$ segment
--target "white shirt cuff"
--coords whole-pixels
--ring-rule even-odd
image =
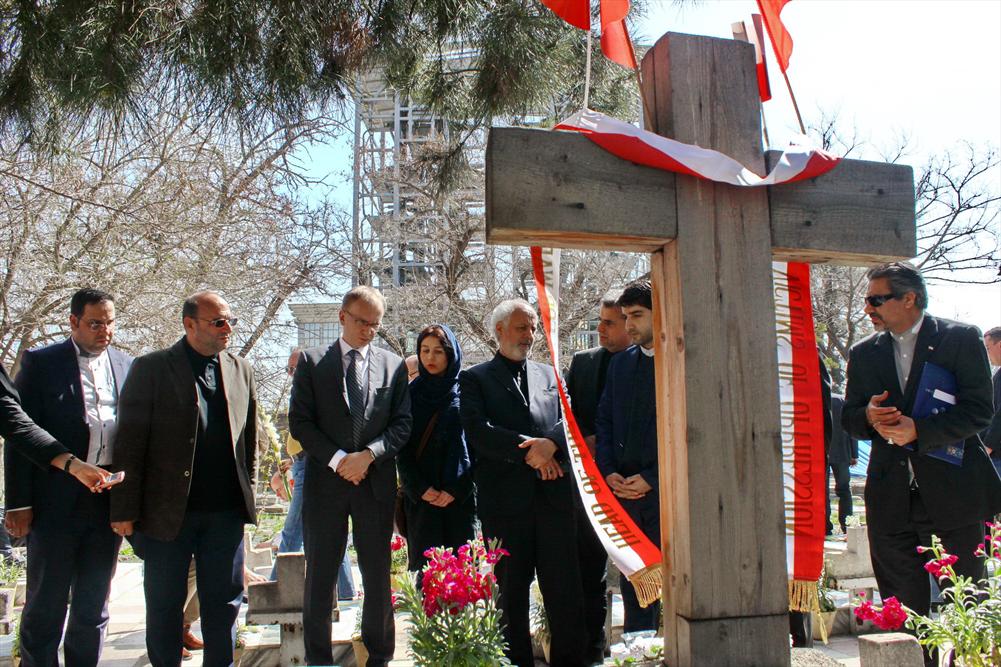
[[[6,513],[18,511],[28,510],[32,509],[32,506],[25,506],[23,507],[14,508],[6,509],[5,511]]]
[[[344,450],[337,450],[337,451],[332,458],[328,464],[330,468],[336,472],[338,466],[340,462],[347,454]]]

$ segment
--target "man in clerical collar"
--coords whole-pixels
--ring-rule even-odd
[[[660,524],[659,517],[657,419],[653,340],[652,286],[648,280],[637,280],[625,287],[617,302],[625,317],[625,328],[634,345],[611,359],[596,419],[596,462],[613,493],[619,498],[623,508],[648,538],[656,545],[660,545]],[[657,629],[659,603],[641,607],[632,584],[623,575],[621,581],[624,609],[624,632]]]
[[[244,524],[255,522],[254,486],[257,450],[257,409],[254,374],[249,362],[227,350],[237,321],[227,303],[217,292],[200,291],[185,299],[181,312],[185,336],[170,348],[138,357],[122,393],[115,463],[125,474],[124,482],[113,490],[111,508],[112,528],[120,535],[138,534],[136,549],[145,560],[146,646],[153,665],[180,665],[182,649],[182,613],[186,597],[189,566],[194,558],[206,665],[231,665],[234,647],[235,625],[243,594]]]
[[[108,622],[107,601],[121,539],[110,529],[108,495],[88,494],[70,475],[43,470],[8,448],[5,454],[7,520],[15,536],[27,535],[28,596],[20,627],[21,656],[26,665],[55,665],[69,603],[69,621],[66,627],[65,658],[68,665],[97,665]],[[112,346],[116,316],[113,296],[100,290],[88,288],[77,291],[70,300],[70,336],[66,341],[23,353],[16,381],[23,407],[36,423],[58,439],[70,452],[65,471],[87,464],[106,467],[111,463],[116,441],[119,396],[133,359]]]
[[[864,309],[877,332],[853,346],[850,353],[842,423],[851,436],[872,441],[865,493],[866,517],[874,573],[883,599],[893,595],[914,612],[927,615],[930,607],[930,582],[923,566],[928,556],[916,548],[931,545],[931,535],[938,535],[948,552],[960,558],[952,567],[957,574],[978,580],[984,575],[984,561],[973,554],[984,535],[983,519],[1001,510],[1001,483],[977,434],[990,423],[992,412],[991,384],[987,355],[976,327],[926,314],[928,298],[922,275],[909,263],[895,262],[870,268]],[[913,415],[916,397],[925,372],[932,372],[929,378],[952,376],[958,389],[939,387],[945,408],[929,415]],[[946,447],[961,444],[961,466],[938,458]]]

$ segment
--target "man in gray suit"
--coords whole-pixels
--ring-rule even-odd
[[[605,383],[609,363],[613,356],[632,345],[632,340],[625,328],[626,318],[616,301],[618,294],[613,297],[602,299],[597,328],[599,346],[575,353],[565,377],[574,416],[590,452],[594,456],[595,434],[595,421],[598,405]],[[577,492],[576,506],[577,540],[583,595],[583,603],[586,633],[586,660],[590,664],[603,662],[606,639],[604,630],[607,610],[606,593],[606,552],[594,531]]]
[[[337,571],[345,551],[349,516],[365,591],[361,632],[369,656],[368,667],[384,667],[394,657],[395,633],[390,585],[390,544],[396,488],[395,456],[409,438],[411,422],[406,366],[402,358],[372,345],[385,311],[383,294],[368,286],[358,286],[344,296],[339,314],[342,331],[340,339],[328,348],[307,349],[302,353],[294,376],[289,417],[291,435],[300,442],[307,454],[303,497],[304,541],[307,566],[303,616],[307,664],[332,665],[330,622]]]
[[[257,408],[254,377],[250,363],[226,350],[236,322],[228,304],[216,292],[202,291],[187,297],[181,310],[185,336],[172,347],[136,358],[119,402],[119,425],[114,462],[126,474],[124,482],[111,493],[111,526],[120,536],[138,532],[137,551],[145,559],[144,580],[147,625],[146,640],[150,661],[155,667],[180,665],[184,615],[189,565],[194,557],[204,645],[203,665],[215,667],[233,664],[236,623],[244,589],[244,524],[255,522],[254,484],[257,448]]]

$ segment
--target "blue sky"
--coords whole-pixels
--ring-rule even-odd
[[[944,1],[864,0],[796,0],[786,7],[781,15],[795,43],[788,73],[807,124],[823,112],[836,113],[847,126],[855,125],[874,151],[895,145],[902,135],[909,138],[910,152],[903,161],[916,165],[967,140],[979,146],[1001,147],[1001,0]],[[650,0],[648,15],[634,31],[634,40],[652,44],[663,32],[672,31],[731,38],[731,22],[748,19],[758,8],[753,0],[705,0],[680,6],[669,0]],[[986,329],[1001,323],[1001,285],[979,287],[932,287],[931,313],[966,320]],[[334,198],[350,211],[351,198],[350,165],[351,139],[349,135],[333,146],[314,152],[313,173],[325,174],[329,182],[338,185]],[[773,145],[779,144],[799,130],[777,66],[771,61],[773,99],[764,106]],[[995,187],[1001,191],[1001,169],[993,175]]]

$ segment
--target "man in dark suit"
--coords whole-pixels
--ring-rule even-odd
[[[596,464],[628,515],[655,545],[660,545],[660,518],[657,424],[653,337],[652,290],[650,281],[640,280],[627,285],[617,302],[626,318],[625,328],[634,345],[612,359],[596,420]],[[633,586],[623,575],[620,580],[624,609],[624,633],[657,629],[659,602],[641,608]]]
[[[894,262],[869,269],[865,311],[878,331],[851,348],[842,423],[851,436],[873,441],[864,494],[872,564],[882,598],[893,596],[919,614],[929,614],[931,585],[923,565],[928,556],[917,552],[917,546],[930,545],[932,533],[940,537],[946,550],[959,558],[954,571],[978,580],[984,575],[984,562],[973,554],[983,537],[983,519],[1001,509],[1001,484],[977,433],[989,424],[992,413],[990,379],[986,353],[976,327],[927,315],[927,293],[921,274],[910,264]],[[926,361],[954,374],[958,388],[955,404],[945,412],[918,419],[910,417]],[[959,441],[965,442],[962,464],[957,466],[930,456],[931,452]]]
[[[20,626],[21,657],[26,665],[55,665],[69,602],[69,614],[65,635],[66,665],[97,665],[108,622],[107,601],[121,540],[109,527],[108,495],[89,494],[71,477],[51,469],[33,466],[27,458],[9,449],[5,452],[6,516],[18,536],[27,533],[28,581],[27,599]],[[108,466],[114,446],[119,392],[129,371],[131,357],[110,346],[114,332],[115,310],[112,296],[96,289],[81,289],[72,296],[70,307],[71,336],[66,341],[24,353],[16,382],[25,412],[39,425],[60,441],[72,456],[93,465]]]
[[[479,513],[486,540],[497,539],[510,554],[496,564],[500,607],[510,662],[521,667],[534,666],[529,629],[529,587],[537,572],[551,631],[551,665],[573,666],[583,664],[583,613],[580,605],[581,583],[577,556],[573,482],[569,467],[558,389],[552,368],[529,359],[538,320],[534,309],[522,299],[502,301],[493,311],[489,322],[499,347],[494,358],[460,373],[460,412],[468,443],[472,444]]]
[[[595,434],[595,417],[606,379],[608,366],[613,356],[630,346],[631,339],[625,328],[625,316],[613,297],[601,301],[597,330],[599,347],[575,353],[565,378],[574,416],[590,452],[594,456]],[[591,525],[578,493],[575,500],[579,561],[580,565],[586,638],[585,659],[589,664],[603,662],[606,641],[605,632],[606,604],[606,570],[607,554]]]
[[[990,364],[996,368],[992,378],[994,414],[990,426],[981,433],[984,444],[996,466],[1001,470],[1001,327],[993,327],[984,334],[984,343]]]
[[[372,345],[385,312],[385,300],[379,291],[362,285],[347,292],[338,316],[343,330],[340,339],[331,347],[304,350],[295,371],[289,417],[290,431],[307,453],[303,501],[304,538],[307,566],[303,616],[307,664],[332,665],[330,622],[337,571],[345,553],[349,516],[365,593],[361,631],[371,667],[385,667],[395,653],[395,632],[390,585],[390,547],[396,491],[395,456],[408,439],[411,423],[406,366],[400,357]]]
[[[835,493],[838,498],[838,518],[842,533],[846,532],[846,518],[853,514],[853,504],[850,486],[850,467],[856,464],[858,457],[858,441],[847,433],[841,425],[841,415],[844,403],[844,396],[837,394],[831,394],[831,411],[833,427],[827,450],[828,458],[825,481],[826,505],[826,535],[833,534],[833,525],[831,521],[831,502],[829,490],[831,473],[833,472],[835,484]]]
[[[188,297],[181,308],[185,336],[172,347],[137,358],[121,395],[115,465],[126,473],[125,481],[112,492],[111,507],[112,528],[120,535],[138,534],[137,547],[145,561],[146,641],[149,658],[154,667],[180,665],[184,615],[189,565],[194,557],[204,646],[203,665],[215,667],[232,664],[237,617],[244,589],[244,524],[255,522],[254,485],[257,448],[257,408],[253,370],[246,360],[226,350],[236,322],[228,304],[216,292],[202,291]]]

